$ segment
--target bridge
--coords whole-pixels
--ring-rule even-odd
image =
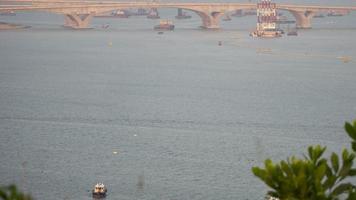
[[[218,29],[221,16],[237,10],[256,9],[257,5],[250,3],[181,3],[147,2],[127,2],[105,1],[67,0],[0,0],[0,12],[19,11],[43,11],[65,15],[65,26],[77,29],[82,29],[88,27],[92,18],[96,15],[101,13],[108,12],[119,9],[144,8],[179,8],[191,11],[197,14],[202,20],[202,27],[208,29]],[[297,27],[304,29],[311,28],[311,19],[319,12],[338,11],[345,12],[354,11],[356,10],[356,6],[344,7],[346,6],[329,6],[307,5],[277,4],[277,9],[289,11],[295,18]]]

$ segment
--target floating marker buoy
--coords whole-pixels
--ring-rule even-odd
[[[118,152],[117,151],[113,151],[113,154],[117,154]]]

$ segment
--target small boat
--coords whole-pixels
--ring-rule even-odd
[[[290,29],[289,27],[289,23],[288,25],[288,29],[287,36],[298,36],[297,28]]]
[[[243,17],[243,11],[241,10],[236,10],[235,12],[231,14],[231,16],[238,17]]]
[[[227,15],[221,20],[226,21],[231,21],[232,20],[230,16],[228,15]]]
[[[337,11],[333,10],[331,11],[326,15],[330,17],[334,17],[343,16],[349,14],[349,11],[345,10],[346,11]]]
[[[128,18],[129,16],[128,12],[124,10],[118,10],[113,12],[112,13],[113,18],[114,17],[123,18]]]
[[[137,9],[137,12],[133,12],[133,15],[141,16],[148,15],[149,14],[146,9],[142,8],[138,8],[140,9]]]
[[[298,32],[296,31],[291,31],[286,34],[289,36],[298,36]]]
[[[174,30],[175,26],[174,26],[172,21],[170,20],[160,20],[160,24],[155,26],[154,25],[154,30]]]
[[[5,12],[0,12],[0,15],[5,16],[16,16],[16,13],[13,11],[7,11]]]
[[[102,183],[97,183],[94,187],[94,189],[92,191],[93,198],[102,198],[106,197],[107,190],[104,184]]]
[[[243,13],[244,16],[251,16],[249,15],[256,16],[257,14],[258,13],[254,10],[247,9],[249,10],[244,10]]]
[[[188,19],[192,17],[189,15],[187,15],[187,13],[182,11],[182,10],[180,7],[178,10],[178,15],[174,17],[177,19]]]
[[[152,19],[159,19],[160,17],[158,13],[157,9],[151,9],[147,16],[147,18]]]
[[[318,14],[317,14],[313,17],[316,18],[324,18],[325,17],[324,14],[320,13]]]

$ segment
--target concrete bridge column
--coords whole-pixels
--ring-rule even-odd
[[[89,13],[91,14],[65,14],[65,25],[63,26],[69,27],[75,29],[83,29],[88,28],[90,21],[94,15],[94,13]]]
[[[202,28],[209,29],[219,29],[220,27],[219,28],[220,17],[224,15],[224,13],[220,12],[211,12],[213,13],[206,12],[208,13],[202,12],[197,12],[197,14],[201,17],[202,21]]]
[[[302,29],[307,29],[312,28],[311,24],[311,20],[314,16],[316,13],[317,12],[309,11],[294,11],[290,10],[291,14],[295,17],[296,21],[297,28]]]

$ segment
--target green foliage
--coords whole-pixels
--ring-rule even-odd
[[[0,188],[0,198],[3,200],[32,200],[32,198],[30,196],[23,193],[19,191],[15,185],[9,185],[11,186],[1,187]]]
[[[353,151],[355,151],[356,153],[356,120],[352,123],[354,124],[351,124],[347,122],[345,124],[345,129],[349,136],[351,137],[352,141],[352,143],[351,141]]]
[[[332,153],[329,159],[323,157],[326,147],[319,146],[310,146],[308,149],[308,154],[302,158],[292,157],[274,164],[269,158],[264,162],[264,168],[256,167],[251,168],[253,173],[272,189],[272,190],[267,193],[272,196],[280,198],[282,200],[338,200],[343,195],[349,200],[356,200],[356,186],[349,182],[347,178],[356,176],[356,168],[353,168],[354,161],[356,156],[354,152],[349,152],[346,148],[339,157],[336,153]],[[348,123],[345,124],[345,130],[353,140],[352,145],[354,151],[356,146],[356,120],[352,125]]]

